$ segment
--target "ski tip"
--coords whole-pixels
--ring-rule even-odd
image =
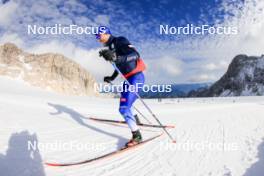
[[[52,163],[45,163],[45,165],[52,166],[62,166],[60,164]]]
[[[166,128],[175,128],[175,126],[173,125],[167,125]]]

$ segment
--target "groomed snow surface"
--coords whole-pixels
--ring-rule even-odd
[[[121,147],[131,136],[128,128],[124,125],[105,124],[89,120],[87,117],[92,116],[102,118],[122,120],[118,112],[118,99],[65,96],[33,88],[21,81],[0,77],[0,176],[7,176],[74,176],[117,176],[122,175],[141,176],[145,175],[158,176],[162,175],[169,176],[264,176],[264,97],[216,98],[176,99],[163,100],[159,102],[155,100],[145,100],[164,124],[174,124],[177,128],[168,130],[177,140],[176,144],[171,143],[165,135],[151,142],[137,148],[113,157],[93,163],[68,167],[53,167],[42,164],[46,161],[70,162],[83,160],[96,157]],[[147,128],[142,128],[144,139],[160,133],[161,129]],[[145,113],[143,106],[137,101],[136,106]]]

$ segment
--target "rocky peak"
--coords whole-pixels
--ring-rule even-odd
[[[15,45],[11,43],[8,43],[4,44],[4,45],[0,47],[0,62],[3,63],[7,64],[17,61],[17,56],[21,54],[22,52],[22,50],[21,50]]]
[[[237,55],[232,61],[229,66],[227,71],[222,77],[222,78],[212,85],[209,89],[199,92],[197,96],[233,96],[260,95],[264,95],[264,55],[260,56],[261,57],[242,55]]]
[[[4,75],[23,80],[34,86],[35,86],[69,95],[98,95],[99,93],[94,90],[94,86],[96,82],[92,75],[83,68],[78,64],[62,55],[50,53],[37,55],[24,52],[15,45],[10,43],[0,46],[0,75]]]

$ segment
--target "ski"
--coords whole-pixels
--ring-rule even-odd
[[[126,124],[126,122],[121,120],[115,120],[105,119],[101,119],[97,118],[89,117],[90,120],[92,120],[100,122],[116,123],[122,124]],[[161,125],[163,126],[159,125],[147,124],[140,123],[136,125],[140,126],[145,127],[162,128],[175,128],[175,126],[173,125]]]
[[[161,136],[162,136],[163,133],[162,133],[158,135],[145,140],[133,146],[129,147],[127,147],[125,146],[117,150],[103,155],[98,157],[86,160],[77,162],[65,163],[58,163],[46,162],[45,164],[49,166],[61,167],[66,166],[71,166],[85,164],[90,163],[101,160],[105,159],[109,157],[117,155],[129,150],[140,146]]]

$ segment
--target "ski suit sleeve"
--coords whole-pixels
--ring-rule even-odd
[[[117,70],[115,70],[112,75],[111,77],[113,81],[118,75],[119,74]]]

